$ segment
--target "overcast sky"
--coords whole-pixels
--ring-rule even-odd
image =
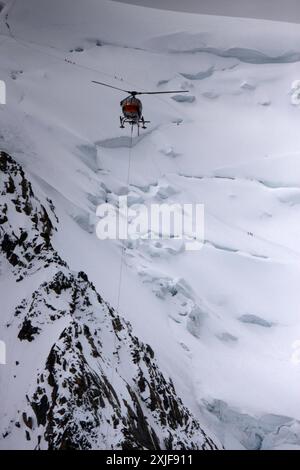
[[[179,11],[191,12],[196,13],[246,17],[300,23],[300,0],[112,0],[124,3],[128,3],[156,8]]]

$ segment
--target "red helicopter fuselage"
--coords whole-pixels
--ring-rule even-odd
[[[139,135],[139,130],[140,124],[144,130],[146,128],[145,124],[151,121],[145,121],[142,112],[142,102],[133,95],[130,95],[121,101],[120,103],[122,110],[123,116],[120,116],[120,127],[124,129],[126,123],[128,123],[132,126],[137,124],[138,130]]]
[[[120,103],[124,117],[129,120],[133,121],[137,121],[136,122],[140,120],[142,116],[142,104],[140,100],[133,96],[129,96],[120,102]]]

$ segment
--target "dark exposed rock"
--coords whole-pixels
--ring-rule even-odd
[[[39,201],[34,195],[31,184],[26,177],[22,168],[6,152],[0,152],[0,193],[1,197],[0,204],[0,246],[8,261],[14,269],[15,274],[23,274],[31,271],[33,264],[38,268],[54,262],[60,265],[65,265],[51,245],[51,236],[54,230],[52,222],[45,207]],[[10,222],[14,212],[27,216],[27,226],[21,229],[13,226]],[[49,212],[51,212],[53,206],[49,206]]]
[[[27,417],[27,414],[24,412],[23,411],[22,417],[25,424],[29,429],[32,429],[33,425],[33,421],[31,417]]]
[[[39,328],[37,327],[33,327],[30,320],[26,319],[25,319],[22,325],[22,327],[20,331],[19,330],[18,338],[21,340],[26,340],[30,342],[33,341],[35,335],[39,332]]]
[[[48,400],[47,395],[44,394],[40,400],[41,401],[36,401],[31,403],[32,408],[36,416],[37,420],[37,424],[45,426],[46,424],[47,417],[47,413],[49,408],[49,404]]]

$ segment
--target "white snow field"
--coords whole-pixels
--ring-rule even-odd
[[[6,82],[7,105],[0,105],[0,149],[12,155],[30,175],[41,200],[52,198],[59,221],[54,238],[54,247],[74,270],[86,272],[98,291],[133,327],[135,334],[154,349],[160,367],[174,382],[178,395],[205,427],[227,449],[300,449],[300,368],[299,351],[300,329],[300,131],[300,25],[249,19],[209,16],[163,11],[104,0],[14,0],[2,2],[0,30],[0,79]],[[200,251],[187,251],[179,240],[137,241],[125,244],[119,303],[118,298],[122,241],[98,241],[95,231],[97,205],[104,201],[115,202],[119,195],[128,195],[129,203],[203,203],[205,207],[205,243]],[[5,325],[24,296],[39,284],[38,273],[19,286],[0,268],[1,339],[7,343],[7,366],[1,366],[0,423],[3,429],[27,392],[31,379],[29,371],[38,369],[51,337],[39,343],[40,355],[34,367],[13,372],[20,351]],[[93,84],[91,80],[101,81],[126,89],[150,90],[189,89],[186,100],[165,95],[143,96],[144,116],[152,122],[138,139],[134,135],[128,184],[130,129],[119,129],[119,102],[126,94]],[[63,325],[56,323],[50,331],[53,338]],[[15,440],[8,444],[16,449],[24,444]],[[5,448],[7,441],[0,439],[0,446]]]

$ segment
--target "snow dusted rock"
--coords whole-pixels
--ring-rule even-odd
[[[1,153],[1,167],[0,258],[15,279],[25,284],[26,297],[15,309],[13,318],[7,326],[19,352],[27,383],[19,380],[19,385],[24,387],[24,394],[18,403],[15,415],[10,417],[2,429],[0,441],[0,448],[58,449],[216,449],[216,445],[204,432],[199,423],[178,397],[171,380],[162,374],[151,347],[141,342],[134,336],[131,325],[123,320],[100,296],[84,272],[73,273],[53,248],[51,238],[54,229],[47,210],[35,196],[30,183],[20,166],[7,154]],[[33,292],[28,287],[28,279],[38,274],[44,280]],[[29,351],[29,357],[42,357],[38,370],[25,361]],[[40,347],[48,343],[50,348]]]
[[[38,377],[36,389],[29,398],[30,405],[34,413],[27,412],[31,417],[34,425],[42,425],[44,434],[41,443],[52,449],[79,448],[111,448],[118,449],[137,448],[142,449],[165,448],[200,448],[198,442],[204,444],[202,432],[196,421],[191,418],[188,411],[177,398],[172,383],[166,381],[160,372],[154,358],[154,354],[150,347],[141,343],[132,333],[130,326],[121,320],[98,296],[86,280],[79,280],[80,295],[75,305],[73,315],[79,319],[73,319],[53,346],[47,359],[46,368]],[[98,304],[99,319],[90,310]],[[91,306],[84,308],[90,298]]]
[[[10,156],[1,151],[0,156],[1,185],[0,190],[1,199],[0,204],[0,239],[2,254],[4,254],[13,269],[14,273],[19,275],[18,280],[22,279],[25,274],[41,267],[47,267],[51,263],[62,265],[66,264],[61,259],[53,248],[51,242],[51,237],[53,230],[52,222],[44,206],[37,200],[32,191],[31,184],[26,178],[22,169]],[[49,208],[49,212],[52,212],[51,201],[48,202]]]
[[[291,94],[291,104],[295,105],[296,106],[300,104],[300,80],[296,80],[292,83]]]

